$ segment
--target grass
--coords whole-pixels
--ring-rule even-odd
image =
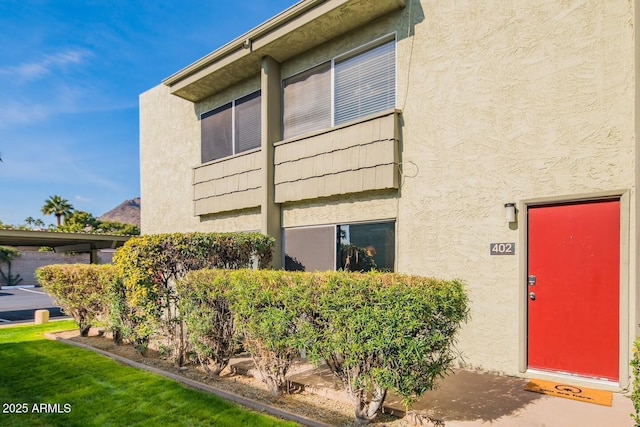
[[[24,326],[0,329],[0,426],[158,426],[162,425],[191,426],[293,426],[297,424],[276,419],[247,410],[216,397],[187,388],[171,380],[146,372],[122,365],[110,359],[88,351],[44,339],[42,334],[78,328],[73,321],[56,322],[41,326]],[[42,404],[48,404],[44,412],[38,412]],[[25,413],[12,413],[18,409],[23,409]]]

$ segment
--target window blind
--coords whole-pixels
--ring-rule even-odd
[[[313,131],[331,127],[331,63],[328,62],[284,80],[283,85],[283,135],[285,139]]]
[[[395,41],[392,41],[343,60],[335,60],[334,101],[335,105],[334,116],[334,126],[395,107]]]
[[[260,147],[261,143],[261,103],[260,90],[237,100],[235,106],[235,153],[238,153]]]
[[[232,104],[229,103],[206,113],[201,116],[201,161],[204,163],[233,154],[231,125],[232,117]]]

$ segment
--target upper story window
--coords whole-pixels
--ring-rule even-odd
[[[201,161],[204,163],[260,147],[261,143],[261,102],[259,90],[201,115]]]
[[[396,66],[395,61],[395,39],[372,47],[366,46],[283,80],[283,135],[285,139],[298,135],[351,121],[395,107]]]

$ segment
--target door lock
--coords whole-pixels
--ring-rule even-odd
[[[531,301],[535,301],[536,299],[536,294],[534,292],[530,292],[529,294],[529,298]]]
[[[537,281],[536,276],[532,275],[528,276],[528,285],[531,286],[535,286]]]

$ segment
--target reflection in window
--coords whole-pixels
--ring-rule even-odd
[[[394,271],[395,251],[395,225],[392,221],[385,223],[377,223],[342,225],[337,226],[337,269],[353,271],[369,271],[375,269],[379,271]]]
[[[290,271],[322,271],[333,270],[335,265],[334,253],[335,247],[335,226],[322,226],[324,227],[290,228],[284,230],[285,270]]]
[[[261,105],[260,90],[217,108],[201,115],[201,161],[204,163],[260,147],[261,143]]]
[[[353,271],[369,271],[374,269],[380,271],[394,271],[395,255],[395,222],[390,222],[378,223],[352,224],[345,225],[294,228],[284,229],[285,269],[289,271],[325,271],[335,269]]]
[[[349,54],[319,65],[283,80],[283,134],[285,139],[357,120],[395,107],[396,65],[396,41],[392,40],[371,47],[367,46]]]

